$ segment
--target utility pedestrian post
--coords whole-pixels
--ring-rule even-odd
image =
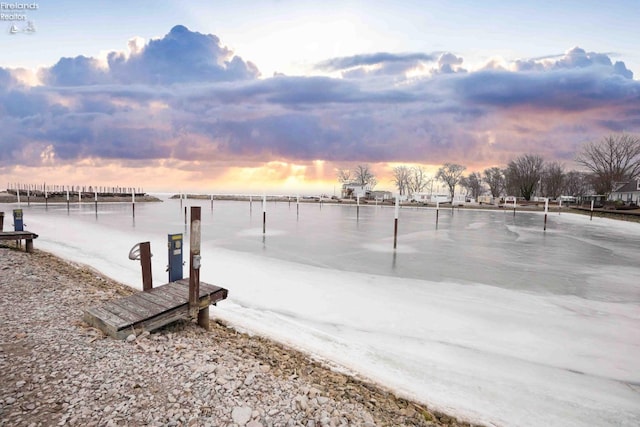
[[[399,207],[399,196],[396,196],[395,204],[394,225],[394,241],[393,246],[394,250],[396,249],[397,245],[397,237],[398,227]]]
[[[27,198],[28,206],[30,206],[30,188],[31,184],[27,185]]]
[[[213,194],[211,194],[211,211],[213,211]]]
[[[591,200],[590,209],[590,219],[591,221],[593,217],[594,205],[594,200]]]
[[[98,208],[98,197],[97,190],[94,190],[95,209],[96,214],[97,216]]]
[[[437,200],[436,203],[436,229],[438,225],[439,215],[439,200]]]
[[[513,215],[515,219],[516,211],[516,198],[514,195],[513,206]]]
[[[545,200],[544,226],[543,231],[546,231],[547,223],[548,208],[549,200],[547,197]]]
[[[47,191],[46,184],[45,182],[44,189],[45,206],[45,209],[48,209],[48,196]]]
[[[135,191],[136,190],[132,189],[132,213],[134,219],[135,217]],[[97,201],[95,202],[97,203]],[[97,206],[97,204],[95,205]]]
[[[299,217],[299,207],[300,197],[301,196],[297,195],[296,202],[296,214],[297,220]]]
[[[357,200],[357,220],[359,220],[359,214],[360,202],[359,204],[360,196],[358,195],[356,196]]]
[[[66,193],[66,195],[67,209],[69,213],[70,203],[70,198],[69,189],[67,187]]]
[[[207,312],[202,314],[199,306],[200,271],[201,259],[200,247],[201,245],[201,207],[192,205],[190,214],[191,216],[190,241],[190,264],[189,287],[189,312],[192,319],[197,317],[199,325],[208,329],[208,307],[202,310]],[[206,315],[206,323],[204,318]]]

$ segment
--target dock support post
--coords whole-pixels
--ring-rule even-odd
[[[190,241],[190,264],[189,287],[189,313],[192,318],[199,316],[199,287],[200,283],[199,278],[199,272],[201,260],[200,252],[201,234],[201,208],[198,206],[192,206],[190,214],[191,216]]]
[[[201,309],[200,309],[198,313],[197,320],[198,325],[206,330],[210,330],[209,306],[206,307]]]

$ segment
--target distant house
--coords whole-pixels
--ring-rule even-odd
[[[450,196],[446,194],[435,194],[427,193],[417,192],[412,194],[412,200],[421,203],[434,203],[439,202],[441,203],[450,202],[451,200]]]
[[[371,192],[371,187],[369,184],[353,183],[344,183],[342,186],[342,191],[341,198],[346,199],[361,197],[365,197],[367,192]]]
[[[613,191],[609,194],[609,200],[614,200],[612,201],[620,200],[626,203],[634,203],[640,206],[640,180],[631,180],[633,181],[615,183]]]
[[[378,190],[380,191],[369,190],[371,191],[367,191],[365,195],[367,199],[382,201],[392,200],[393,198],[392,192],[388,191],[384,191]]]

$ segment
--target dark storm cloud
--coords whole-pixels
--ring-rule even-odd
[[[457,92],[460,93],[463,100],[478,105],[489,105],[507,108],[518,106],[527,106],[542,109],[571,111],[587,110],[610,104],[614,107],[621,107],[620,103],[634,103],[640,94],[638,82],[621,76],[613,70],[603,73],[601,69],[579,67],[579,69],[558,69],[548,72],[522,72],[484,71],[473,73],[465,78],[451,82]]]

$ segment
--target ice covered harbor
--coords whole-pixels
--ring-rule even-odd
[[[434,209],[400,208],[397,250],[393,249],[394,208],[362,207],[336,205],[268,203],[266,231],[263,235],[261,203],[216,201],[211,210],[209,201],[187,201],[186,206],[202,205],[202,280],[229,289],[229,298],[211,312],[241,329],[269,336],[374,380],[404,395],[472,421],[501,426],[640,426],[640,224],[565,213],[549,213],[547,230],[543,232],[543,212],[482,211],[441,209],[437,229]],[[166,283],[167,234],[187,232],[179,199],[138,205],[133,219],[130,204],[100,204],[97,213],[92,205],[22,205],[27,229],[40,234],[35,246],[73,261],[82,262],[134,288],[141,288],[140,264],[127,258],[130,247],[141,241],[151,241],[154,284]],[[1,210],[8,211],[16,205],[4,205]]]

